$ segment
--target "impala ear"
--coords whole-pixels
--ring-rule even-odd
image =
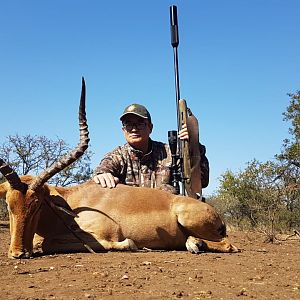
[[[9,187],[7,182],[3,182],[5,183],[0,184],[0,198],[6,199],[4,198],[6,198],[6,194]]]

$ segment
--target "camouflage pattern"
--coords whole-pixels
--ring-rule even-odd
[[[145,155],[140,151],[133,148],[127,143],[106,154],[105,156],[95,170],[92,176],[105,173],[110,173],[114,176],[119,178],[120,182],[127,185],[163,189],[175,193],[175,189],[170,185],[171,179],[170,167],[171,165],[171,154],[168,145],[160,142],[150,140],[151,151]],[[208,182],[208,174],[209,170],[208,161],[205,155],[205,147],[201,145],[201,153],[204,157],[201,166],[201,175],[203,175],[203,187],[207,186]]]

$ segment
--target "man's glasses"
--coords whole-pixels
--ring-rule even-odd
[[[129,132],[133,130],[133,128],[136,128],[138,130],[144,130],[146,127],[146,123],[142,122],[143,123],[124,123],[123,126],[124,129]]]

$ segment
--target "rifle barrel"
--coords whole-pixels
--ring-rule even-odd
[[[171,43],[173,47],[178,47],[179,43],[178,26],[177,9],[178,8],[174,5],[170,7],[170,15],[171,33]]]
[[[176,95],[176,99],[177,121],[177,127],[178,133],[181,129],[182,125],[180,121],[181,119],[179,106],[180,94],[179,77],[178,56],[178,50],[179,40],[178,27],[177,8],[174,4],[173,6],[170,6],[170,14],[171,36],[171,44],[173,48],[174,58],[175,83]],[[179,157],[181,161],[182,159],[182,151],[183,147],[182,142],[178,139],[177,138]],[[182,194],[185,195],[185,183],[183,179],[183,175],[181,175],[182,187]],[[183,172],[181,167],[181,174],[183,174]]]
[[[174,60],[174,66],[175,80],[176,100],[177,120],[178,127],[178,131],[180,130],[179,117],[179,109],[178,105],[180,98],[180,92],[179,77],[178,56],[178,50],[179,40],[178,27],[177,8],[174,4],[173,6],[170,6],[170,15],[171,35],[171,44],[173,48]],[[180,146],[179,149],[180,151]]]

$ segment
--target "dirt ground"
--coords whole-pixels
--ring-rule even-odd
[[[295,237],[279,243],[273,244],[263,243],[264,237],[256,233],[230,232],[229,235],[232,242],[242,250],[240,253],[228,254],[204,253],[197,255],[186,252],[173,251],[169,252],[113,252],[93,254],[87,253],[65,254],[47,256],[24,260],[12,260],[7,258],[7,252],[9,244],[9,230],[6,224],[0,224],[0,299],[181,299],[300,299],[300,240]]]

